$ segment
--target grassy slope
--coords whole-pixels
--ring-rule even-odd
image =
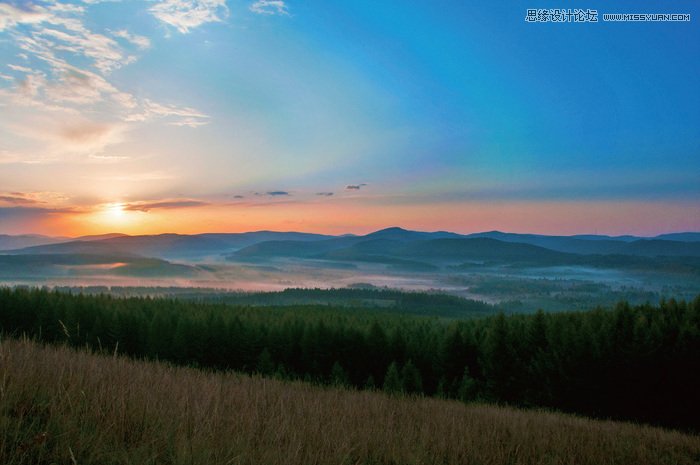
[[[700,460],[700,438],[666,430],[621,423],[595,421],[561,414],[526,411],[422,398],[394,398],[378,393],[319,388],[298,382],[292,383],[228,374],[218,374],[148,362],[100,356],[7,339],[0,344],[0,463],[7,465],[51,463],[100,464],[315,464],[406,464],[429,463],[452,464],[673,464],[696,463]]]

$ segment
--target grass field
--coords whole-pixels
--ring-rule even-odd
[[[700,462],[700,437],[678,432],[631,424],[591,420],[557,413],[529,411],[424,398],[388,396],[382,393],[317,387],[308,384],[210,372],[94,354],[10,339],[0,342],[0,462],[4,465],[33,464],[306,464],[688,464]]]

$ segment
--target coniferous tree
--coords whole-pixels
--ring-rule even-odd
[[[466,402],[472,401],[476,398],[477,392],[477,384],[475,380],[471,376],[468,367],[465,367],[459,386],[458,391],[458,397],[461,401]]]
[[[274,373],[276,368],[275,363],[270,352],[266,346],[262,351],[258,357],[256,366],[257,372],[263,375],[270,375]]]
[[[420,372],[413,363],[412,360],[409,359],[401,370],[401,377],[402,391],[407,393],[414,394],[423,392],[423,386],[422,377]]]
[[[403,385],[399,371],[396,362],[392,362],[389,366],[385,375],[384,380],[383,388],[386,392],[394,394],[402,392]]]
[[[337,361],[332,365],[331,376],[331,383],[336,386],[349,386],[349,378],[347,372],[343,368],[341,364]]]
[[[514,381],[513,376],[515,355],[512,350],[508,326],[508,322],[502,312],[492,321],[485,344],[484,353],[485,358],[484,363],[485,372],[489,393],[496,401],[509,402],[517,399],[517,394],[514,390]]]

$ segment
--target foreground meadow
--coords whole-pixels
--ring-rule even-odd
[[[556,413],[530,411],[417,397],[390,396],[383,393],[318,387],[300,382],[290,382],[233,374],[225,374],[75,351],[64,347],[44,347],[30,341],[7,339],[0,342],[0,464],[38,464],[352,464],[688,464],[700,461],[700,437],[634,424],[593,420]]]

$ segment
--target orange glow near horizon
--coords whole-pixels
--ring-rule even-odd
[[[495,230],[513,232],[561,235],[584,234],[634,235],[651,236],[668,232],[700,230],[700,205],[680,205],[663,203],[623,202],[582,202],[454,203],[406,204],[363,204],[355,202],[328,203],[286,203],[259,205],[208,205],[193,207],[134,211],[125,209],[124,204],[114,202],[98,206],[92,211],[77,213],[58,213],[33,225],[32,229],[23,232],[51,235],[76,236],[117,232],[134,235],[170,233],[193,234],[209,232],[230,233],[262,230],[295,231],[335,234],[351,233],[363,234],[387,227],[394,226],[424,231],[443,230],[465,233]]]

